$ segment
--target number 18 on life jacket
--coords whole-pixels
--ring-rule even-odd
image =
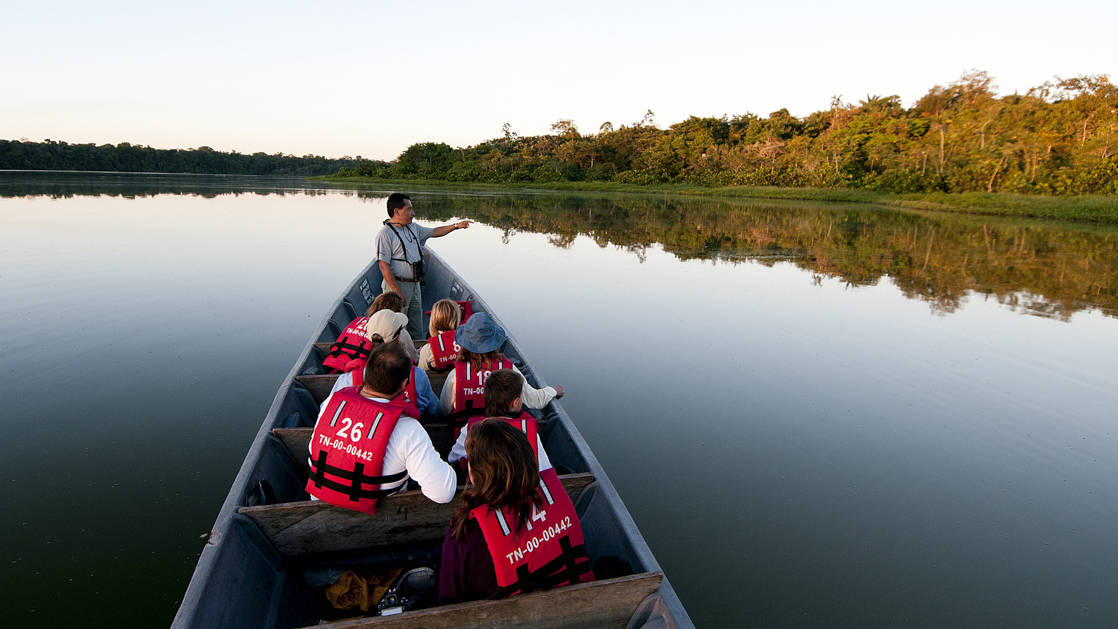
[[[506,508],[496,509],[483,505],[472,510],[470,515],[478,521],[494,564],[499,596],[510,596],[515,594],[593,580],[580,524],[572,503],[553,468],[540,473],[540,491],[543,507],[534,508],[528,522],[518,524],[512,511]]]
[[[513,368],[513,363],[507,358],[495,364],[486,363],[482,369],[476,369],[473,364],[468,361],[460,361],[455,363],[455,386],[453,419],[459,419],[462,424],[471,415],[479,415],[484,414],[484,384],[489,375],[494,371]]]

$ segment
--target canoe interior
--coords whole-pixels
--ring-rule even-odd
[[[174,621],[173,627],[300,627],[343,618],[351,613],[334,611],[325,602],[321,589],[307,584],[308,576],[328,568],[353,569],[393,562],[406,566],[436,563],[452,505],[435,505],[414,491],[389,498],[374,517],[307,501],[304,448],[318,413],[318,404],[333,383],[322,368],[322,344],[333,342],[348,323],[363,311],[379,291],[381,276],[375,264],[370,264],[339,298],[283,382],[220,511]],[[426,626],[510,626],[530,622],[545,626],[622,626],[636,612],[652,626],[692,626],[689,618],[605,473],[558,401],[540,412],[540,436],[550,458],[576,502],[591,564],[614,568],[606,581],[565,598],[565,588],[507,599],[419,610],[388,618],[368,618],[338,626],[410,623],[409,616]],[[439,298],[473,299],[474,309],[495,316],[485,302],[435,254],[428,252],[428,278],[423,290],[425,311]],[[533,386],[544,386],[511,334],[503,350]],[[440,453],[449,450],[450,429],[445,425],[428,425]],[[346,533],[379,524],[390,545],[378,544],[376,534],[356,535]],[[598,599],[604,604],[579,607],[574,602]],[[447,615],[447,610],[464,606],[465,612]],[[572,603],[558,615],[561,600]]]

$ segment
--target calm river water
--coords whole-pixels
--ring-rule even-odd
[[[1040,223],[898,212],[864,206],[685,199],[657,195],[487,194],[427,190],[413,195],[419,221],[433,226],[461,216],[479,221],[469,230],[430,242],[497,310],[546,380],[567,386],[566,407],[613,480],[692,617],[699,626],[1113,626],[1118,615],[1118,438],[1118,231]],[[8,621],[24,626],[160,626],[170,622],[216,513],[278,386],[330,303],[373,254],[372,236],[383,217],[385,191],[328,190],[302,181],[217,177],[0,173],[0,386],[4,501],[0,595]]]

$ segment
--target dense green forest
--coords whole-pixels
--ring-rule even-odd
[[[72,144],[59,141],[46,140],[40,142],[0,140],[0,169],[189,173],[224,174],[317,176],[334,172],[341,168],[354,166],[358,161],[350,158],[332,159],[313,155],[297,156],[280,154],[270,155],[260,152],[249,155],[216,151],[205,146],[194,149],[159,149],[122,143],[116,145]]]
[[[854,105],[835,98],[828,108],[798,119],[783,108],[763,118],[752,114],[719,117],[693,117],[664,129],[657,128],[651,111],[638,123],[616,127],[607,121],[593,134],[582,134],[570,120],[558,120],[547,135],[522,138],[505,125],[503,136],[464,149],[431,142],[412,145],[393,162],[361,160],[338,171],[337,176],[489,183],[581,181],[645,184],[663,183],[865,189],[892,192],[1005,192],[1067,195],[1118,193],[1118,90],[1105,75],[1050,80],[1024,94],[995,95],[993,80],[985,72],[970,72],[947,86],[934,86],[909,109],[895,96],[869,96]]]

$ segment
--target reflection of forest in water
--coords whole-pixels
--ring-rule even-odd
[[[782,201],[723,200],[638,194],[451,192],[444,190],[414,192],[418,218],[439,221],[455,216],[469,217],[507,232],[548,233],[551,244],[565,248],[583,235],[602,246],[615,245],[629,250],[642,259],[647,248],[658,244],[680,259],[709,259],[734,263],[746,260],[768,265],[787,260],[822,277],[837,277],[854,286],[874,284],[887,275],[908,297],[927,300],[937,312],[953,312],[970,291],[994,297],[1017,311],[1063,319],[1082,309],[1095,308],[1110,316],[1118,316],[1118,230],[1067,226],[1049,222],[944,214],[919,214],[861,206]],[[17,177],[8,172],[0,180],[0,196],[42,195],[58,199],[78,195],[106,195],[130,198],[169,194],[197,195],[210,199],[224,194],[299,195],[353,194],[380,203],[388,191],[328,191],[307,180],[274,178],[67,173],[35,173]],[[372,209],[379,220],[383,207]]]
[[[587,236],[602,246],[617,245],[643,256],[646,248],[658,244],[680,259],[749,260],[769,265],[786,260],[819,275],[839,278],[854,286],[874,284],[887,275],[908,297],[925,299],[937,312],[953,312],[970,291],[995,297],[1004,305],[1025,313],[1065,319],[1081,309],[1096,308],[1111,316],[1118,315],[1118,231],[1065,226],[1052,223],[972,216],[909,213],[857,205],[810,205],[799,202],[738,201],[642,196],[547,195],[512,197],[436,197],[417,202],[417,212],[433,221],[463,215],[505,230],[547,233],[553,245],[567,247],[579,236]]]
[[[266,176],[232,176],[154,173],[116,173],[0,171],[0,197],[40,196],[55,199],[71,198],[77,196],[112,196],[131,199],[164,195],[199,196],[203,198],[213,198],[227,194],[283,195],[287,193],[318,195],[334,194],[320,184],[301,178]]]

